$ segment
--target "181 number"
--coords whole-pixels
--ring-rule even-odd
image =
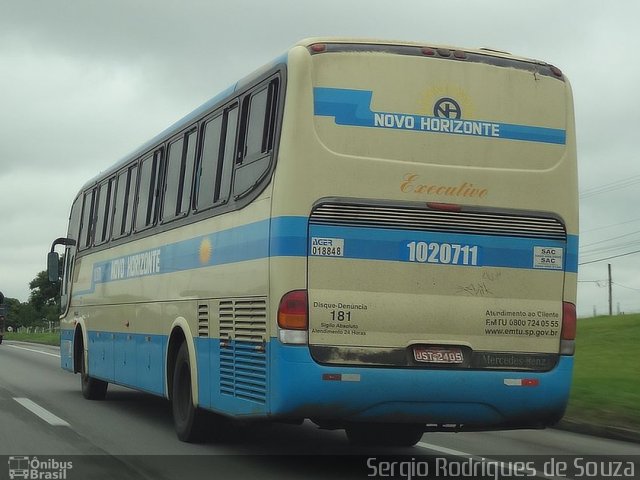
[[[332,319],[332,321],[351,321],[351,313],[350,311],[338,310],[334,310],[330,312]]]

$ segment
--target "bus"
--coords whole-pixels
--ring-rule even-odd
[[[562,418],[570,389],[575,344],[578,229],[577,167],[572,96],[567,78],[556,66],[498,51],[347,38],[317,38],[301,41],[270,64],[236,83],[85,184],[71,205],[67,236],[54,241],[47,261],[52,278],[58,279],[58,245],[65,246],[61,291],[61,368],[80,374],[82,393],[87,399],[103,399],[110,382],[170,399],[177,435],[183,441],[195,441],[208,431],[224,438],[229,419],[299,422],[310,420],[325,429],[344,429],[351,443],[414,446],[425,432],[542,428]]]

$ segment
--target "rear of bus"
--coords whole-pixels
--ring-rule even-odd
[[[301,44],[289,52],[285,110],[273,191],[270,282],[271,316],[278,319],[271,341],[271,410],[274,416],[309,418],[326,427],[405,425],[424,430],[544,427],[562,417],[569,393],[574,351],[578,221],[576,160],[572,98],[569,83],[557,67],[499,52],[462,50],[416,45],[315,39]]]

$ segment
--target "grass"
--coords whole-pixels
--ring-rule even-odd
[[[36,343],[59,346],[60,344],[60,334],[56,332],[57,333],[27,333],[5,332],[4,337],[7,340],[12,340]]]
[[[578,319],[577,346],[572,389],[568,408],[565,416],[568,420],[640,430],[640,360],[638,356],[640,349],[640,314]]]
[[[600,317],[579,319],[574,374],[570,399],[565,418],[569,420],[583,423],[607,425],[640,430],[640,360],[637,355],[640,351],[640,314]],[[59,333],[5,333],[6,340],[18,340],[59,346]]]

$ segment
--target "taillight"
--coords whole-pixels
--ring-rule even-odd
[[[567,302],[563,302],[562,329],[561,333],[560,352],[563,355],[573,355],[575,352],[575,347],[576,327],[577,321],[576,308],[574,304]]]
[[[287,293],[282,298],[279,305],[278,314],[278,324],[280,328],[296,330],[306,330],[308,327],[308,311],[307,290],[296,290]]]
[[[308,298],[306,290],[295,290],[287,293],[281,299],[278,310],[279,339],[282,343],[289,344],[297,344],[299,345],[308,343]]]
[[[576,325],[577,321],[576,314],[576,307],[574,304],[567,302],[563,302],[563,306],[562,329],[561,338],[564,340],[574,340],[576,336]]]

